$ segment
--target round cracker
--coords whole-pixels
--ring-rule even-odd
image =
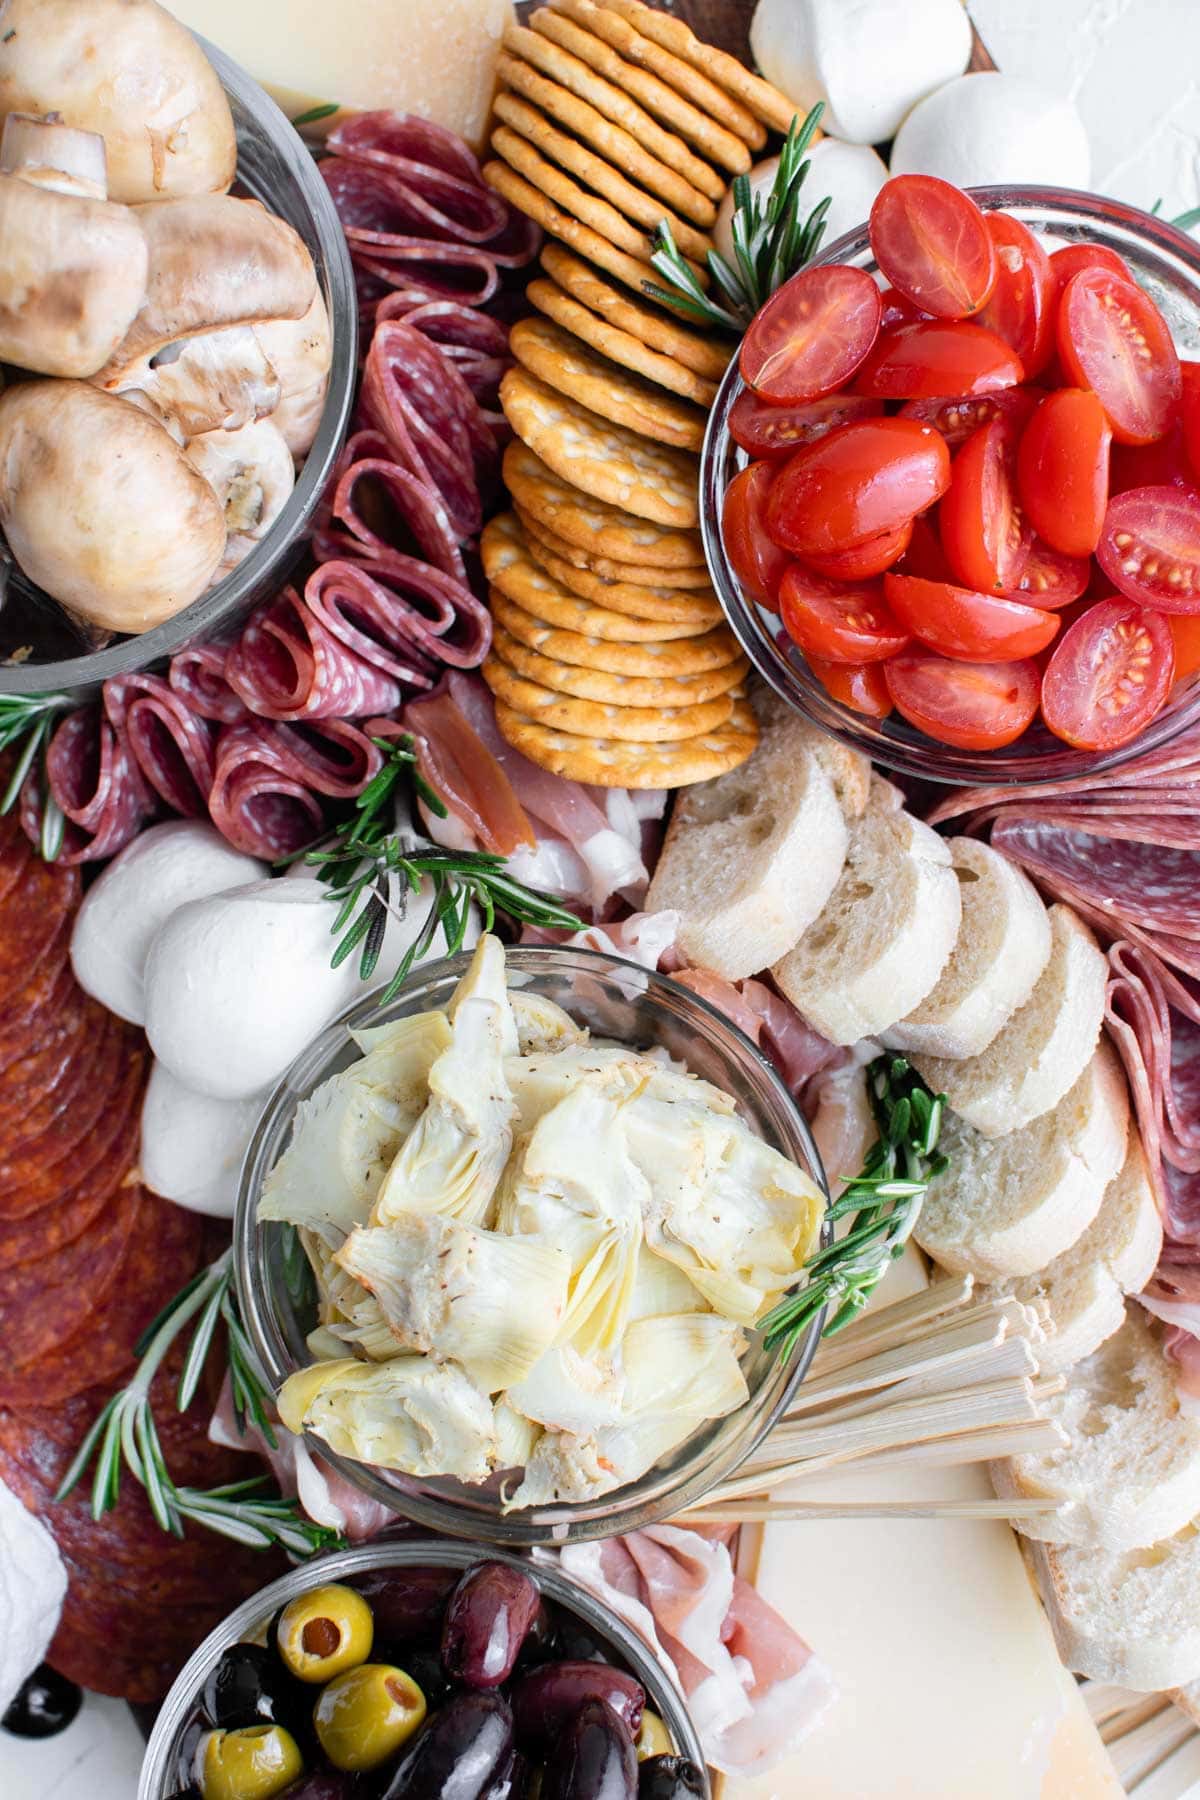
[[[660,676],[636,677],[555,661],[515,639],[500,623],[494,622],[493,653],[520,675],[555,692],[616,705],[675,708],[701,702],[740,688],[749,673],[748,659],[740,654],[724,666],[687,676]]]
[[[655,441],[699,453],[704,441],[706,414],[687,403],[662,394],[651,384],[598,356],[567,331],[547,318],[526,318],[513,325],[510,334],[510,350],[520,364],[549,385],[602,417]]]
[[[673,358],[705,379],[719,384],[737,346],[724,343],[715,335],[705,335],[678,322],[668,313],[645,301],[638,301],[609,284],[595,267],[556,243],[546,243],[540,259],[545,272],[574,299],[613,326],[639,339],[651,349]]]
[[[570,296],[553,281],[536,277],[526,288],[526,298],[549,318],[570,332],[580,341],[609,358],[615,363],[672,392],[708,408],[715,402],[717,384],[704,379],[672,358],[651,350],[636,337],[609,324]]]
[[[560,476],[524,440],[508,445],[503,460],[503,478],[509,491],[525,510],[544,522],[550,530],[585,549],[620,561],[661,568],[704,568],[703,548],[698,531],[667,529],[581,491],[568,476]]]
[[[603,579],[631,583],[635,585],[708,594],[712,589],[707,566],[664,569],[605,557],[562,538],[542,522],[534,518],[522,504],[514,499],[514,508],[530,541],[543,545],[550,553],[580,569],[592,571]]]
[[[496,586],[489,590],[492,614],[510,636],[552,661],[566,662],[579,667],[644,678],[692,675],[727,666],[739,655],[736,642],[725,627],[688,639],[646,643],[616,642],[594,638],[550,625],[530,614]]]
[[[713,731],[679,743],[633,743],[566,733],[541,723],[496,700],[496,722],[504,739],[540,766],[562,776],[595,785],[634,788],[676,788],[727,773],[749,758],[758,742],[758,727],[751,706],[744,700],[736,701],[727,722]]]
[[[510,513],[498,515],[485,527],[479,544],[484,570],[490,583],[526,612],[548,625],[614,643],[656,643],[701,636],[710,626],[702,621],[660,622],[605,608],[567,589],[530,556],[519,521]]]
[[[640,291],[648,272],[647,264],[611,243],[607,238],[559,207],[536,186],[502,160],[485,163],[481,171],[484,182],[504,199],[552,235],[636,291]]]
[[[643,619],[654,619],[666,623],[688,623],[702,629],[709,629],[722,622],[722,610],[715,597],[683,590],[646,586],[624,581],[609,581],[558,557],[544,544],[526,534],[526,546],[529,556],[564,588],[597,606]]]
[[[605,0],[608,7],[646,36],[673,52],[733,95],[770,129],[786,136],[796,115],[796,108],[773,84],[755,75],[733,56],[697,38],[684,22],[638,0]]]
[[[649,743],[684,741],[717,729],[730,717],[735,702],[729,694],[692,706],[671,709],[621,706],[566,696],[528,680],[508,668],[499,658],[490,655],[480,671],[493,694],[514,710],[555,729],[574,734]]]

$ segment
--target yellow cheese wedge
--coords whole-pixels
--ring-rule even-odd
[[[325,103],[336,102],[345,110],[388,108],[414,113],[456,130],[478,149],[482,144],[491,110],[495,67],[501,36],[514,15],[511,0],[165,0],[169,10],[236,60],[269,91],[289,117],[296,118]],[[337,122],[335,117],[321,123],[323,129]]]

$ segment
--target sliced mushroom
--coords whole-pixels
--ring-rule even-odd
[[[87,624],[123,633],[140,633],[176,614],[199,596],[209,584],[225,550],[224,510],[214,492],[160,423],[142,411],[81,381],[25,381],[0,397],[0,522],[15,560],[31,579]]]
[[[104,144],[95,135],[66,128],[59,122],[10,113],[0,140],[0,359],[43,374],[86,378],[103,366],[129,330],[142,301],[148,270],[147,243],[135,213],[104,198]]]
[[[257,324],[252,328],[278,379],[282,398],[271,416],[295,458],[303,457],[311,446],[323,412],[332,355],[331,329],[324,299],[318,286],[309,310],[299,320],[277,319]]]
[[[109,197],[125,203],[226,190],[234,178],[237,151],[232,115],[218,77],[192,35],[165,8],[149,0],[0,0],[0,112],[59,112],[68,124],[100,134],[107,144]]]
[[[273,413],[279,402],[281,386],[250,326],[236,326],[172,342],[154,355],[128,369],[116,389],[125,399],[140,391],[186,439],[214,430],[235,430]]]
[[[235,567],[264,536],[282,510],[294,486],[294,469],[291,453],[280,432],[269,418],[236,429],[211,431],[194,438],[186,445],[186,457],[213,489],[223,509],[228,539],[217,573],[217,579]]]

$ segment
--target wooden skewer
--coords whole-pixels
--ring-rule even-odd
[[[1058,1511],[1058,1503],[1048,1499],[1032,1500],[1018,1504],[1005,1499],[971,1500],[950,1498],[942,1500],[882,1501],[862,1502],[747,1501],[739,1503],[707,1505],[680,1516],[679,1523],[690,1524],[773,1522],[867,1518],[921,1518],[1004,1519],[1052,1514]]]

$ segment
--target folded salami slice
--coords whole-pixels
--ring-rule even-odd
[[[327,138],[327,149],[335,155],[385,167],[401,164],[407,167],[418,166],[426,177],[445,173],[476,186],[483,186],[479,161],[464,140],[449,128],[418,116],[379,110],[355,114],[335,128]]]
[[[104,685],[104,707],[118,738],[125,737],[145,781],[173,811],[187,817],[204,817],[213,776],[213,733],[209,723],[195,712],[164,678],[150,673],[111,678]]]
[[[418,161],[368,148],[359,152],[352,160],[328,160],[321,168],[344,228],[365,228],[396,236],[417,235],[444,242],[483,247],[502,233],[509,219],[504,201],[476,176],[466,178]]]
[[[359,654],[409,686],[430,688],[439,676],[438,663],[464,669],[479,667],[491,645],[491,620],[487,610],[464,583],[427,564],[400,553],[384,551],[369,559],[344,557],[324,563],[307,579],[305,597],[309,607],[330,631]]]
[[[225,670],[228,647],[216,644],[191,647],[177,653],[171,660],[168,677],[171,687],[198,717],[218,723],[236,723],[246,717],[247,707],[226,681]]]
[[[346,236],[363,297],[368,303],[394,288],[422,301],[454,300],[471,307],[483,307],[493,300],[501,287],[498,260],[483,248],[442,243],[419,237],[402,236],[350,226],[346,228]],[[377,285],[375,293],[364,287],[363,278]]]
[[[383,434],[400,466],[438,492],[458,538],[476,536],[481,527],[483,512],[481,485],[495,482],[496,440],[463,378],[421,332],[396,319],[376,327],[364,365],[360,404],[365,419]]]
[[[390,457],[371,455],[350,463],[339,478],[332,501],[332,517],[347,527],[345,534],[327,528],[314,534],[314,549],[320,561],[346,553],[368,555],[393,549],[407,555],[414,548],[420,557],[466,585],[466,570],[458,539],[440,495],[426,482],[398,466]]]
[[[216,774],[210,800],[210,814],[215,825],[236,847],[267,860],[279,860],[307,844],[320,833],[323,816],[316,793],[347,799],[361,792],[380,766],[380,752],[360,730],[342,720],[309,721],[304,727],[263,720],[222,728],[217,743]]]
[[[274,601],[254,612],[226,660],[225,672],[228,683],[252,713],[273,719],[288,721],[318,718],[346,719],[391,710],[400,700],[401,690],[393,674],[363,658],[289,587]]]
[[[84,708],[67,715],[50,740],[46,756],[46,774],[52,796],[67,821],[58,860],[67,865],[112,857],[130,841],[154,809],[154,798],[141,773],[124,732],[118,732],[100,708]],[[22,792],[22,822],[35,844],[40,833],[41,805],[38,782],[31,775]]]

